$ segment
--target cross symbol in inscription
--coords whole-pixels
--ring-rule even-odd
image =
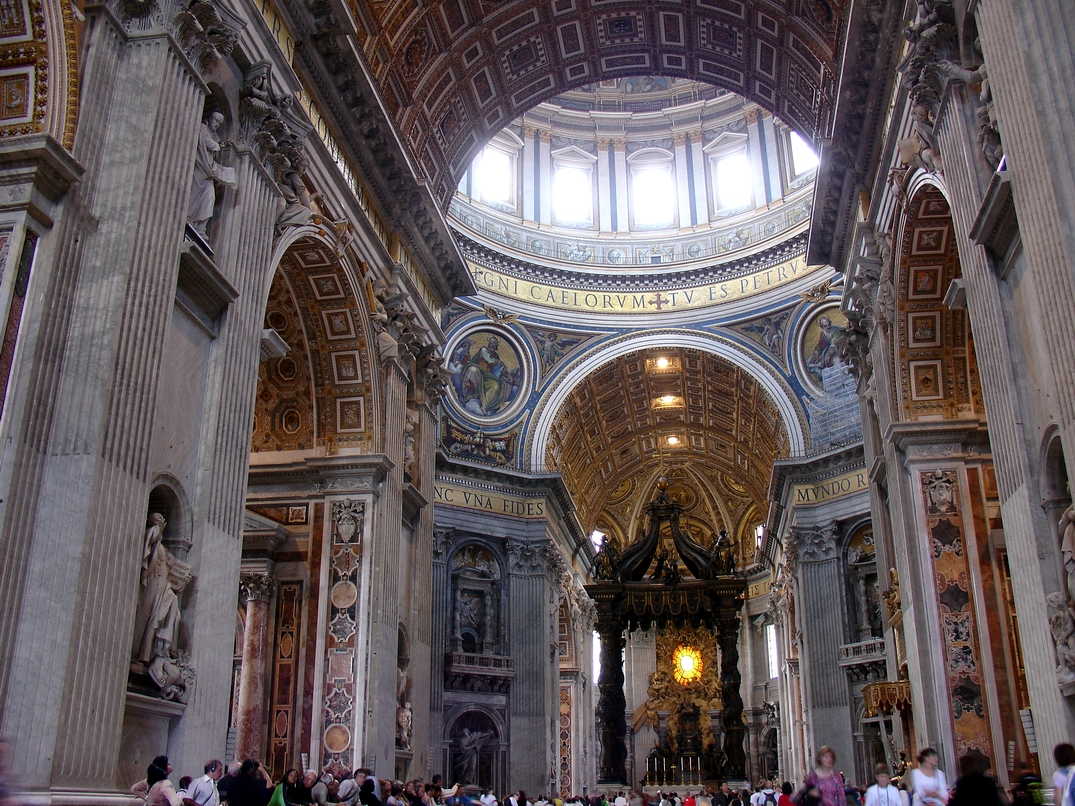
[[[659,291],[651,300],[649,300],[651,304],[656,306],[659,311],[662,310],[663,305],[670,304],[670,300],[665,300]]]

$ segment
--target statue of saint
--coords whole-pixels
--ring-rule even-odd
[[[218,160],[221,146],[216,134],[224,120],[224,115],[214,110],[203,123],[200,131],[188,210],[188,224],[200,234],[205,237],[208,221],[212,218],[215,206],[217,185],[233,186],[235,182],[235,170],[220,164]]]
[[[170,555],[162,542],[165,520],[161,513],[151,513],[148,527],[144,535],[141,578],[141,591],[136,616],[133,645],[134,658],[148,665],[157,658],[169,658],[178,629],[180,618],[178,594],[189,580],[189,566]]]
[[[481,749],[493,735],[493,731],[472,731],[465,727],[458,739],[459,749],[455,766],[456,779],[463,785],[477,784],[479,758]]]
[[[1067,596],[1069,600],[1075,601],[1075,503],[1066,509],[1059,523],[1059,529],[1062,535],[1061,554],[1065,577]]]

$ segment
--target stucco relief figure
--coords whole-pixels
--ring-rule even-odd
[[[1075,602],[1075,505],[1071,505],[1065,511],[1059,523],[1059,530],[1062,536],[1061,545],[1061,555],[1065,578],[1067,597],[1069,601]]]
[[[208,222],[213,216],[215,206],[217,186],[235,186],[235,169],[222,165],[219,161],[221,145],[216,133],[224,122],[224,116],[219,112],[213,112],[203,123],[200,131],[188,210],[188,222],[200,235],[205,236]]]
[[[277,227],[282,230],[289,227],[305,225],[313,217],[312,202],[308,191],[302,179],[303,165],[294,166],[289,165],[282,170],[278,185],[281,191],[283,208],[277,219]]]
[[[1064,593],[1055,591],[1046,597],[1049,615],[1050,630],[1054,640],[1058,664],[1057,669],[1058,682],[1062,685],[1075,683],[1075,612]]]
[[[396,735],[399,745],[403,749],[410,749],[411,743],[412,721],[412,715],[411,704],[408,700],[397,708],[397,728]]]
[[[482,748],[493,735],[493,731],[472,731],[465,727],[457,739],[459,748],[454,770],[458,782],[465,785],[477,784],[478,768],[480,753]]]

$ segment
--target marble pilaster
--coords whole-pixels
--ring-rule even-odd
[[[677,196],[678,218],[680,230],[690,231],[693,224],[691,202],[687,152],[689,145],[686,132],[673,132],[674,152],[674,179]]]
[[[612,168],[615,178],[616,219],[613,223],[614,228],[617,233],[628,233],[630,229],[626,151],[626,140],[617,137],[613,142],[613,163]]]
[[[786,539],[786,551],[797,557],[796,572],[797,612],[803,637],[800,655],[803,686],[803,712],[807,718],[808,757],[824,744],[833,747],[839,759],[854,759],[848,683],[840,664],[840,646],[844,641],[844,580],[837,545],[838,531],[835,522],[815,527],[793,529]]]
[[[82,90],[97,100],[82,110],[73,155],[88,170],[84,180],[70,192],[63,217],[37,255],[34,295],[42,304],[26,311],[20,385],[5,403],[8,430],[2,465],[3,532],[14,537],[2,549],[5,568],[0,595],[7,617],[0,631],[0,696],[4,735],[13,738],[12,768],[29,790],[108,791],[130,782],[116,782],[134,607],[149,481],[148,450],[164,340],[173,304],[177,267],[205,86],[166,30],[127,31],[103,5],[88,9],[83,36]]]
[[[554,167],[551,160],[551,132],[544,130],[538,130],[536,135],[538,140],[537,147],[537,202],[538,224],[545,226],[550,225],[552,213],[552,179]]]
[[[598,201],[599,219],[599,228],[602,236],[611,235],[613,227],[612,220],[612,182],[610,160],[610,140],[606,138],[597,138]]]

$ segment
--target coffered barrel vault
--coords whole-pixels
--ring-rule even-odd
[[[401,2],[349,3],[356,25],[356,37],[391,114],[442,203],[446,204],[477,148],[508,123],[536,104],[568,89],[615,76],[657,74],[705,81],[746,96],[811,137],[828,133],[835,101],[836,54],[841,51],[840,18],[847,4],[841,0],[803,0],[791,14],[786,3],[733,0],[707,0],[681,6],[595,0],[556,0],[540,3],[451,0],[423,5]]]

